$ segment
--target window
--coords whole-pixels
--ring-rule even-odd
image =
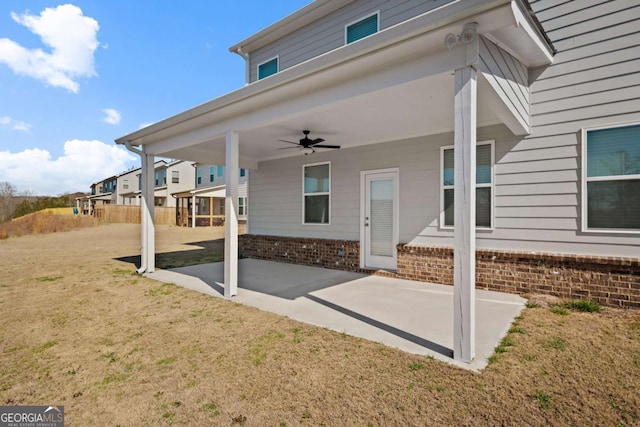
[[[196,172],[196,184],[198,185],[202,184],[202,171],[201,169],[197,169]]]
[[[583,230],[588,231],[593,230],[633,232],[640,232],[640,124],[583,130]]]
[[[224,166],[217,166],[217,173],[218,177],[224,177]]]
[[[159,186],[159,172],[155,172],[155,185],[156,187]]]
[[[123,189],[129,189],[129,181],[128,179],[124,179],[123,182]]]
[[[172,171],[172,183],[174,184],[178,184],[179,182],[179,171]]]
[[[258,76],[258,80],[260,80],[276,73],[279,71],[279,59],[280,58],[276,57],[269,60],[258,65],[257,70]]]
[[[215,167],[213,166],[212,165],[209,169],[209,180],[210,182],[214,182],[215,178]]]
[[[356,41],[378,32],[379,28],[379,11],[371,15],[353,23],[349,24],[345,27],[345,43],[348,44]]]
[[[238,201],[238,212],[239,216],[246,216],[248,212],[248,200],[245,196],[244,198],[240,197]]]
[[[322,164],[303,165],[303,224],[330,224],[330,163],[320,163]]]
[[[488,143],[478,143],[476,147],[476,228],[493,228],[493,173],[494,157],[493,142]],[[445,228],[454,226],[454,151],[453,147],[442,147],[441,152],[441,214],[440,223],[441,227]]]
[[[240,175],[238,176],[242,177],[245,177],[246,175],[246,170],[243,168],[240,169]]]

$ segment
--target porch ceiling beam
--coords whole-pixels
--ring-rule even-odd
[[[454,311],[454,359],[470,363],[475,356],[475,204],[476,162],[476,121],[477,99],[477,72],[473,65],[455,70],[454,167]],[[477,42],[465,48],[469,57],[477,55]]]
[[[225,173],[226,194],[225,201],[225,238],[224,261],[224,293],[225,297],[229,297],[237,295],[238,277],[238,223],[237,214],[239,174],[239,134],[236,130],[226,132],[226,150]]]

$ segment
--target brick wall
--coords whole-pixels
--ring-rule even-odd
[[[541,293],[568,299],[590,299],[607,306],[640,309],[640,259],[634,258],[604,257],[502,251],[478,249],[476,253],[476,288],[486,289],[522,295]],[[359,242],[355,241],[251,235],[239,235],[240,256],[245,257],[351,271],[373,273],[359,268]],[[448,247],[416,246],[400,244],[398,248],[398,266],[395,274],[382,271],[382,275],[426,282],[453,285],[453,249]]]
[[[476,254],[476,288],[493,290],[521,295],[532,294],[545,294],[567,299],[590,299],[607,306],[640,309],[640,259],[613,257],[603,257],[546,253],[531,253],[477,249]],[[424,247],[405,245],[398,245],[398,277],[451,285],[453,281],[453,249],[444,247]]]
[[[241,257],[270,260],[274,261],[351,271],[359,271],[359,242],[355,241],[269,236],[247,234],[239,236],[239,252]]]

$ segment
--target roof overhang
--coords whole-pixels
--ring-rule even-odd
[[[207,187],[189,190],[175,193],[172,193],[172,196],[177,197],[190,197],[194,196],[209,197],[215,197],[224,198],[226,186],[224,185],[217,186]]]
[[[477,0],[473,1],[456,1],[387,29],[354,43],[326,53],[179,114],[117,139],[118,144],[144,145],[145,151],[156,155],[215,164],[224,163],[225,132],[232,130],[240,131],[240,167],[256,168],[259,161],[293,154],[292,150],[276,151],[278,139],[295,138],[303,128],[321,131],[323,136],[331,136],[331,142],[345,147],[407,138],[452,130],[452,113],[442,112],[453,100],[452,70],[470,65],[463,49],[446,50],[443,40],[448,32],[459,33],[465,23],[473,21],[479,23],[478,32],[510,52],[528,67],[551,63],[553,51],[519,0]],[[479,108],[478,126],[502,123],[498,117]]]

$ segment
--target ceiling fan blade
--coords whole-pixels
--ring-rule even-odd
[[[325,140],[321,138],[317,138],[313,140],[312,140],[309,146],[315,146],[317,144],[324,142]]]
[[[284,140],[279,139],[278,141],[292,144],[297,145],[299,145],[299,143],[290,141]]]
[[[342,147],[335,145],[314,145],[313,148],[326,148],[335,149],[339,149]]]
[[[279,150],[283,150],[288,149],[299,148],[299,146],[293,147],[293,146],[291,147],[282,147],[277,149]],[[297,143],[296,145],[298,145]]]

